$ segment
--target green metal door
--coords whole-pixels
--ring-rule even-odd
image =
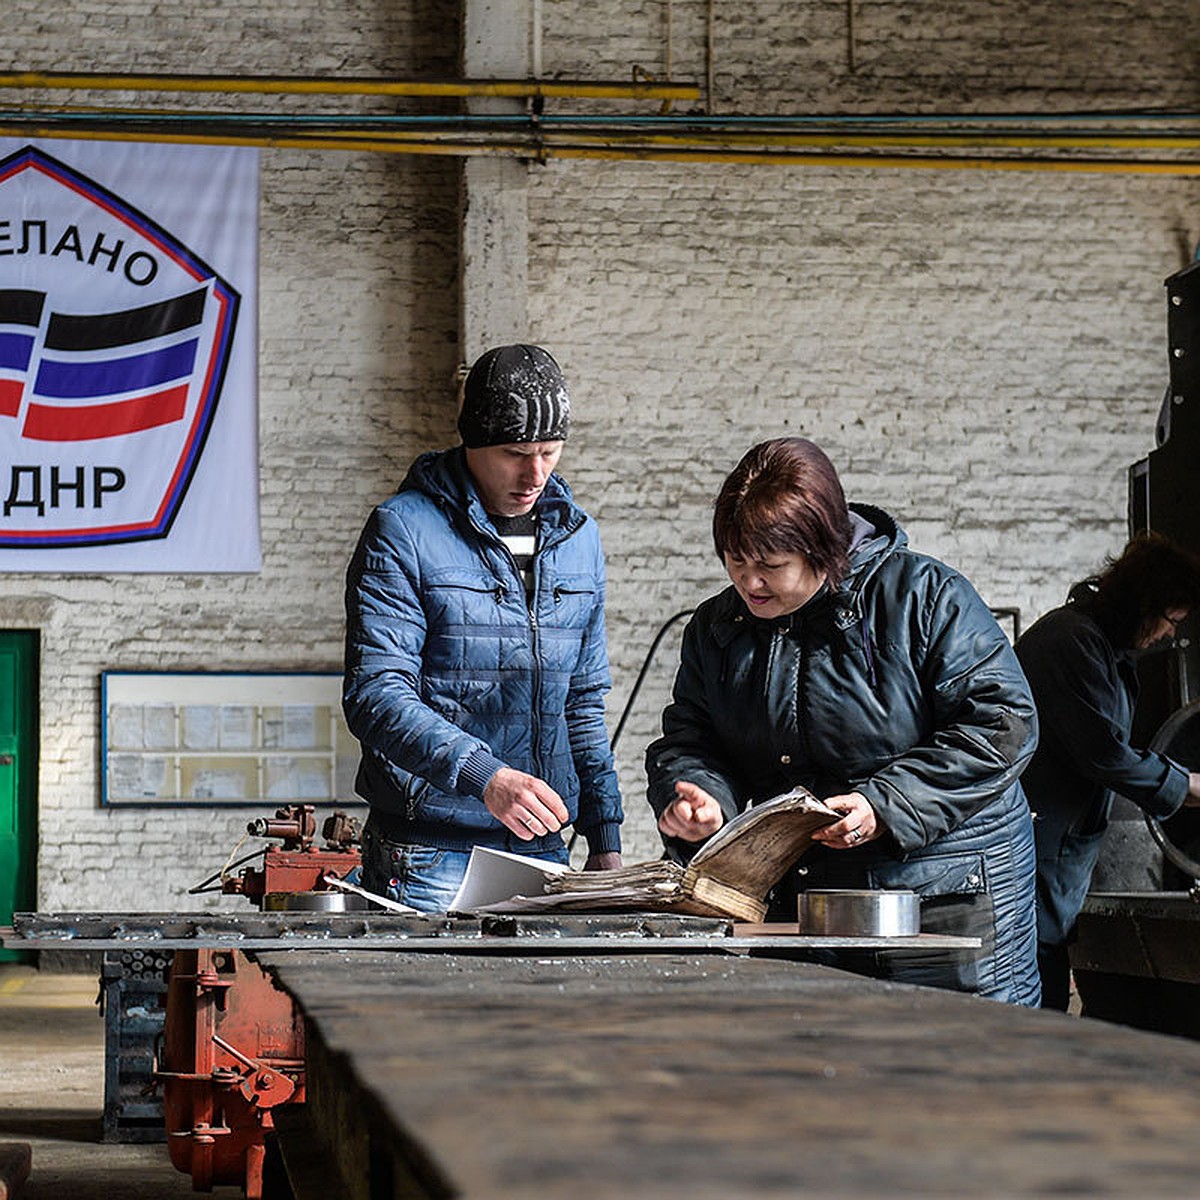
[[[37,786],[38,634],[34,631],[0,630],[0,925],[10,925],[13,911],[29,911],[35,907],[37,840]],[[0,961],[22,960],[30,956],[22,952],[0,949]]]

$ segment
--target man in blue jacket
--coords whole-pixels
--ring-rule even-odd
[[[446,911],[461,881],[472,847],[480,845],[560,862],[569,860],[560,831],[569,824],[588,842],[587,870],[619,867],[622,805],[604,718],[604,697],[610,686],[604,617],[605,567],[596,524],[574,501],[566,481],[554,472],[570,425],[569,395],[557,362],[540,346],[512,345],[488,350],[467,375],[458,425],[462,446],[418,456],[396,495],[374,509],[347,570],[344,709],[350,729],[363,746],[356,788],[371,806],[362,843],[364,888],[426,911]]]

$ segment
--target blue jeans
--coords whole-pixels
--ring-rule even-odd
[[[393,842],[380,835],[368,821],[362,833],[362,885],[364,889],[425,912],[445,913],[458,890],[470,858],[470,851],[447,850],[423,845]],[[528,856],[561,863],[568,862],[568,852],[564,849]]]

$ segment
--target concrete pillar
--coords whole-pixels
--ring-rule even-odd
[[[527,340],[527,217],[526,198],[527,166],[524,161],[484,157],[463,158],[460,177],[460,273],[459,344],[464,361],[469,364],[485,349],[498,344]],[[531,0],[463,0],[461,70],[465,78],[527,79],[531,77]],[[468,113],[524,114],[525,101],[483,96],[467,100]]]

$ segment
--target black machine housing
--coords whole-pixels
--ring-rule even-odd
[[[1155,448],[1129,470],[1129,523],[1131,535],[1148,530],[1160,533],[1200,554],[1200,363],[1200,261],[1167,278],[1169,382],[1155,427]],[[1139,667],[1141,690],[1134,720],[1133,744],[1155,747],[1194,771],[1200,767],[1200,614],[1192,613],[1169,650],[1144,656]],[[1164,833],[1192,859],[1200,852],[1200,810],[1185,810],[1162,826]],[[1176,866],[1158,859],[1158,886],[1167,890],[1190,887],[1194,880],[1182,878]],[[1130,803],[1121,801],[1114,812],[1114,819],[1140,821],[1142,814]]]

